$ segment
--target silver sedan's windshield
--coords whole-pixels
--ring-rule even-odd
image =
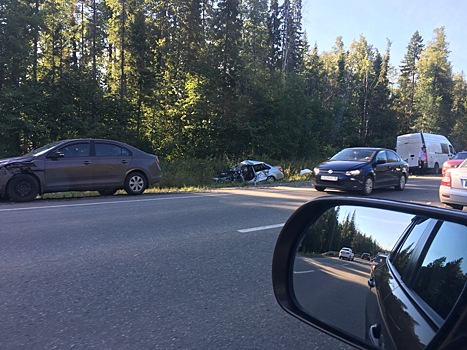
[[[370,162],[372,159],[376,151],[375,150],[367,149],[353,149],[349,148],[341,151],[332,157],[330,160],[335,161],[353,161]]]

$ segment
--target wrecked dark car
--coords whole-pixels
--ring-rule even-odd
[[[39,194],[54,192],[75,191],[97,191],[102,195],[113,195],[118,189],[123,189],[129,194],[135,195],[141,194],[150,186],[160,181],[162,176],[158,157],[147,153],[127,144],[118,141],[95,139],[74,139],[57,141],[36,149],[20,157],[9,158],[0,160],[0,196],[18,202],[31,201]]]

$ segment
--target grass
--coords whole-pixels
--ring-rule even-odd
[[[161,183],[146,190],[145,193],[172,193],[183,192],[204,191],[212,189],[230,187],[243,187],[256,186],[252,183],[215,183],[212,179],[215,175],[230,168],[241,161],[217,160],[204,159],[206,160],[193,159],[168,162],[161,161],[161,165],[163,172]],[[302,160],[280,161],[265,159],[264,161],[273,165],[281,165],[284,172],[285,178],[275,183],[288,183],[300,181],[307,181],[310,179],[309,175],[300,175],[300,170],[307,168],[312,169],[319,161]],[[70,192],[48,193],[37,197],[43,199],[60,199],[101,196],[97,191],[85,191],[81,192]],[[127,193],[120,189],[115,195],[121,195]]]

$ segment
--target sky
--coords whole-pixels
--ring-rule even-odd
[[[387,1],[369,0],[302,0],[302,25],[307,34],[310,48],[317,44],[319,52],[330,51],[335,44],[337,37],[342,36],[345,49],[349,48],[351,42],[359,39],[361,34],[365,37],[368,43],[378,50],[383,56],[386,51],[387,39],[391,40],[390,59],[390,64],[398,69],[407,51],[407,47],[413,34],[418,30],[423,40],[423,44],[427,45],[434,37],[433,32],[435,28],[445,27],[446,38],[451,52],[448,58],[452,65],[454,74],[464,72],[465,77],[467,73],[467,1],[463,0],[391,0]]]
[[[349,214],[352,216],[355,213],[356,226],[365,236],[370,237],[376,241],[380,247],[388,251],[392,250],[394,245],[409,225],[414,215],[407,214],[380,209],[351,206],[342,206],[339,212],[339,218],[342,223]]]

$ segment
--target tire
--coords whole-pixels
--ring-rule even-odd
[[[268,176],[267,179],[268,182],[274,182],[276,180],[274,176]]]
[[[406,179],[405,175],[401,175],[399,179],[399,183],[395,187],[396,190],[400,191],[404,190],[406,183]]]
[[[440,172],[439,164],[437,163],[435,163],[433,170],[434,174],[439,174]]]
[[[326,187],[322,186],[320,186],[317,185],[313,187],[318,191],[322,192],[324,191]]]
[[[456,204],[452,204],[446,203],[446,205],[447,205],[453,209],[459,210],[463,210],[463,205]]]
[[[110,196],[115,194],[117,190],[118,189],[106,189],[102,190],[98,190],[98,193],[103,196]]]
[[[371,176],[367,176],[364,181],[363,184],[363,186],[362,193],[366,196],[370,195],[373,191],[374,187],[374,181],[372,177]]]
[[[7,190],[7,194],[10,200],[17,202],[22,202],[31,201],[35,199],[39,192],[39,184],[37,180],[33,176],[25,174],[19,174],[11,179],[8,184]]]
[[[125,180],[124,188],[127,193],[131,195],[139,195],[143,193],[147,187],[147,181],[145,177],[141,172],[137,171],[129,174]]]

